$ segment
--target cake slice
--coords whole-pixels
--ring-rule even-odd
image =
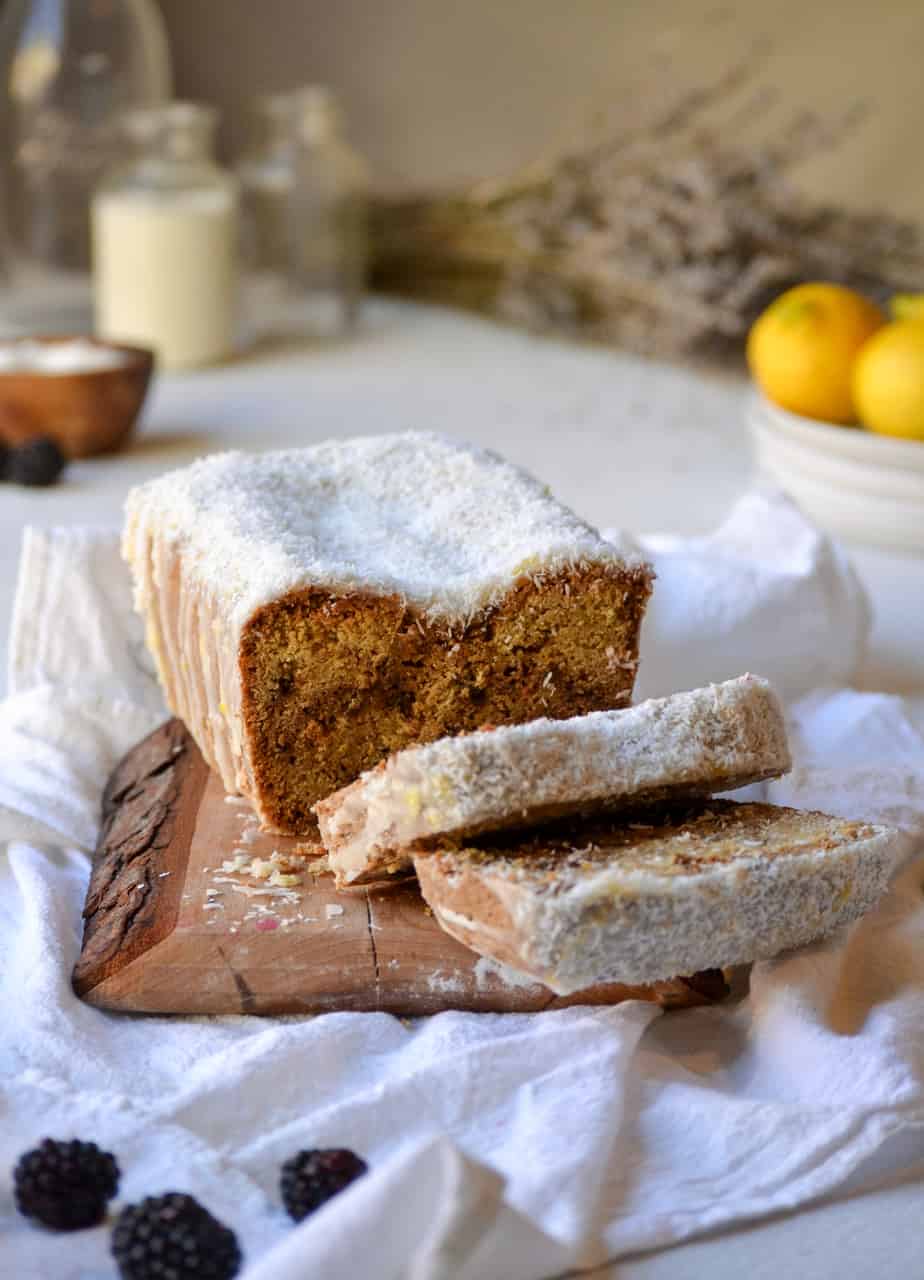
[[[523,837],[485,839],[477,845],[446,849],[415,859],[422,892],[444,930],[473,950],[512,967],[565,995],[601,981],[644,985],[676,975],[754,961],[820,938],[865,913],[885,891],[902,838],[891,828],[841,820],[816,813],[758,804],[702,799],[681,808],[653,810],[627,824],[611,820],[573,823]]]
[[[748,675],[725,683],[646,702],[626,709],[594,713],[558,721],[548,719],[450,738],[400,752],[314,807],[331,867],[341,885],[378,880],[410,869],[410,854],[432,842],[514,827],[530,827],[568,814],[640,806],[662,798],[702,795],[733,789],[787,772],[791,765],[782,710],[768,682]]]
[[[481,726],[569,716],[622,705],[630,699],[637,664],[638,632],[653,578],[646,563],[626,557],[552,497],[544,486],[495,455],[427,433],[334,441],[298,451],[215,455],[136,489],[129,495],[123,547],[166,697],[228,789],[247,796],[267,828],[295,836],[312,832],[311,806],[396,750]]]

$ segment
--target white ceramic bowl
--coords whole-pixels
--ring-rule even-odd
[[[760,467],[800,504],[820,525],[848,539],[865,544],[924,554],[924,443],[883,437],[859,428],[839,426],[794,415],[755,395],[749,404],[748,419]]]

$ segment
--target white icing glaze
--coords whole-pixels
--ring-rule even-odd
[[[460,623],[500,598],[520,575],[538,576],[587,562],[622,564],[626,559],[593,529],[552,498],[547,488],[499,456],[427,432],[327,442],[310,448],[251,455],[238,452],[214,455],[131,491],[127,503],[126,556],[136,564],[137,549],[149,525],[182,553],[184,572],[223,604],[227,618],[238,630],[258,607],[296,589],[312,586],[397,595],[432,616]]]
[[[317,805],[320,831],[339,883],[349,883],[409,867],[406,850],[416,842],[530,824],[541,818],[543,808],[553,808],[556,814],[623,806],[666,787],[676,796],[726,791],[787,772],[791,765],[782,710],[770,684],[756,676],[745,677],[614,711],[592,713],[559,721],[545,719],[441,740],[394,754],[387,763]]]

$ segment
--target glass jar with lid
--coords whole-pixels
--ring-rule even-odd
[[[92,215],[94,288],[97,332],[104,338],[151,346],[164,368],[194,367],[225,359],[234,350],[237,322],[238,187],[235,178],[218,165],[213,154],[218,112],[196,103],[174,103],[167,107],[133,112],[125,120],[125,130],[133,148],[133,158],[105,179],[94,197]]]
[[[332,336],[354,328],[358,317],[367,264],[366,222],[367,178],[365,163],[343,136],[341,113],[331,93],[317,85],[259,100],[260,142],[243,157],[238,167],[243,199],[243,231],[247,277],[248,328],[252,333],[297,336]]]
[[[0,17],[0,210],[3,292],[0,298],[0,326],[9,329],[45,328],[51,319],[57,328],[86,328],[90,318],[90,245],[89,212],[92,193],[104,172],[118,160],[121,145],[118,122],[126,110],[168,101],[172,83],[164,23],[154,0],[5,0]]]

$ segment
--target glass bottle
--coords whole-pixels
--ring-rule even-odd
[[[214,138],[218,116],[212,108],[192,103],[175,103],[166,107],[135,111],[126,118],[125,131],[135,151],[132,160],[105,179],[94,197],[92,211],[94,289],[97,333],[104,338],[151,346],[165,369],[201,366],[224,359],[233,352],[237,320],[238,188],[235,178],[214,160]]]
[[[258,105],[263,141],[243,158],[238,170],[243,190],[245,259],[248,276],[248,328],[252,334],[331,337],[356,327],[367,263],[366,221],[367,179],[365,164],[343,136],[339,109],[330,92],[318,85],[262,100]]]
[[[256,136],[254,144],[244,152],[237,166],[241,192],[241,249],[244,272],[244,290],[245,333],[248,340],[284,336],[292,320],[286,321],[286,311],[292,290],[290,236],[290,214],[294,184],[294,93],[279,93],[260,98],[255,102]]]
[[[331,95],[321,87],[304,89],[296,95],[294,129],[295,145],[295,167],[292,206],[293,275],[295,288],[304,302],[306,321],[323,333],[339,327],[350,331],[357,323],[367,265],[367,173],[363,161],[342,136],[340,110]]]
[[[89,321],[90,197],[103,172],[119,157],[118,121],[127,109],[167,101],[171,90],[170,63],[164,24],[154,0],[6,0],[0,20],[0,248],[6,287],[0,295],[0,321],[6,329],[43,328],[51,318],[56,329],[85,328]]]

